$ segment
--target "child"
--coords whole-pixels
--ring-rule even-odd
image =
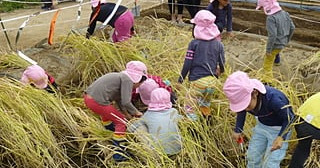
[[[170,93],[166,89],[162,88],[157,88],[152,91],[150,101],[148,107],[148,109],[139,122],[142,126],[147,128],[147,132],[151,135],[153,141],[151,145],[153,145],[161,149],[168,155],[174,155],[180,152],[182,147],[181,134],[180,136],[178,125],[178,121],[181,117],[176,109],[172,108],[172,104],[170,101]]]
[[[171,16],[171,22],[175,23],[178,22],[178,24],[183,24],[182,16],[183,14],[183,8],[184,0],[177,0],[178,5],[177,6],[178,10],[178,14],[176,19],[175,10],[175,0],[168,0],[168,5]]]
[[[217,27],[214,23],[216,17],[212,13],[207,10],[200,10],[196,15],[194,19],[190,21],[195,24],[193,32],[194,38],[189,44],[188,50],[186,54],[184,64],[178,82],[181,83],[183,82],[187,74],[189,78],[191,94],[188,95],[188,99],[195,100],[199,103],[202,114],[206,116],[209,116],[211,112],[210,107],[211,103],[210,102],[213,95],[214,90],[214,86],[218,77],[224,72],[224,65],[225,61],[224,52],[224,47],[222,43],[216,39],[221,35]],[[187,112],[187,116],[193,120],[196,120],[195,114],[190,104],[186,105]]]
[[[280,65],[280,56],[278,55],[281,51],[289,42],[293,34],[295,27],[288,13],[283,10],[282,9],[279,4],[276,0],[258,0],[256,11],[257,10],[262,7],[263,7],[264,12],[267,16],[266,23],[266,27],[268,34],[268,39],[266,49],[266,53],[265,55],[263,68],[266,74],[267,82],[273,78],[272,67],[274,62]]]
[[[150,101],[150,96],[152,91],[157,88],[163,88],[167,90],[170,94],[170,99],[172,104],[175,104],[176,100],[176,98],[175,94],[172,90],[171,86],[169,86],[158,76],[148,74],[147,76],[148,78],[144,83],[139,86],[139,88],[133,90],[132,95],[132,102],[137,103],[135,102],[140,102],[140,100],[141,100],[143,104],[148,106],[148,105]]]
[[[132,35],[134,31],[133,24],[134,26],[134,18],[133,14],[129,11],[127,7],[120,5],[114,15],[108,23],[108,25],[112,26],[114,28],[114,32],[112,36],[113,43],[114,42],[119,42],[124,41],[130,38],[131,38]],[[105,3],[101,5],[99,6],[101,7],[95,7],[92,12],[90,18],[89,29],[88,27],[86,37],[89,38],[93,33],[95,29],[97,21],[104,22],[109,16],[112,12],[116,5],[115,3]]]
[[[30,65],[32,66],[28,66],[26,70],[24,71],[22,76],[21,78],[21,82],[25,84],[30,84],[36,87],[36,88],[43,89],[50,93],[55,93],[56,90],[58,90],[58,86],[55,81],[55,79],[46,72],[45,71],[44,69],[37,65]]]
[[[113,136],[112,141],[114,145],[121,148],[119,152],[126,153],[121,145],[126,142],[125,137],[126,128],[125,117],[112,103],[114,100],[119,106],[122,111],[126,110],[133,116],[139,117],[143,114],[137,110],[131,103],[131,93],[133,88],[139,87],[146,79],[147,72],[147,68],[143,62],[137,61],[131,61],[126,64],[126,71],[109,73],[99,78],[89,86],[85,93],[84,97],[84,101],[87,107],[100,116],[104,125],[105,129],[115,131]],[[114,154],[113,157],[116,161],[122,161],[127,159],[119,154]]]
[[[297,138],[299,138],[300,139],[292,157],[291,162],[289,166],[289,168],[301,168],[305,167],[303,166],[305,162],[310,154],[310,150],[312,142],[313,139],[320,140],[320,92],[307,99],[306,102],[298,109],[298,113],[297,115],[299,116],[298,120],[299,122],[295,127],[297,134]]]
[[[221,34],[226,26],[228,36],[232,36],[232,6],[229,0],[214,0],[208,5],[207,10],[208,10],[214,14],[217,18],[216,17],[215,24],[217,25],[220,32]]]
[[[250,79],[246,73],[238,71],[230,75],[227,79],[224,85],[223,90],[230,103],[230,109],[235,112],[237,112],[236,126],[234,132],[233,137],[237,140],[241,138],[247,112],[253,115],[257,118],[256,125],[253,130],[253,134],[249,143],[249,147],[247,153],[247,167],[267,167],[273,168],[280,167],[280,163],[286,153],[288,146],[288,142],[282,142],[290,137],[285,130],[290,122],[294,115],[290,106],[289,105],[289,101],[285,95],[280,91],[267,85],[263,85],[258,79]]]

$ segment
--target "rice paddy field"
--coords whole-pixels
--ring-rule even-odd
[[[127,134],[130,142],[128,149],[136,156],[125,162],[117,163],[112,160],[112,155],[115,151],[113,147],[109,142],[113,133],[104,129],[100,122],[100,118],[92,113],[84,104],[82,97],[82,93],[95,79],[109,72],[122,71],[129,60],[140,60],[148,66],[148,73],[158,75],[171,81],[172,86],[178,95],[178,110],[184,116],[185,93],[188,87],[186,82],[180,86],[177,82],[183,63],[187,47],[192,38],[191,26],[177,26],[164,19],[147,16],[136,18],[136,27],[137,35],[125,42],[115,44],[110,42],[107,33],[98,33],[89,40],[77,33],[73,33],[69,36],[61,36],[52,47],[42,44],[37,48],[33,48],[23,51],[56,78],[60,91],[55,94],[48,94],[47,92],[23,85],[18,81],[23,71],[30,64],[12,52],[1,52],[0,60],[0,167],[53,167],[153,167],[234,168],[244,168],[246,163],[245,151],[241,151],[239,146],[231,137],[235,123],[235,114],[230,111],[228,101],[222,91],[222,86],[228,75],[237,70],[245,71],[253,78],[261,79],[262,75],[261,69],[266,42],[265,37],[239,31],[235,33],[235,37],[231,38],[224,37],[222,41],[225,47],[226,71],[219,80],[216,89],[216,93],[211,105],[212,115],[210,119],[201,118],[196,122],[184,120],[178,124],[183,138],[183,150],[173,158],[138,142],[145,135]],[[309,97],[315,93],[320,91],[319,80],[320,53],[318,48],[312,48],[293,43],[282,51],[282,65],[274,68],[275,79],[271,83],[287,95],[294,111]],[[306,167],[311,168],[320,168],[320,141],[314,141]],[[255,118],[248,115],[244,131],[245,139],[244,146],[246,150],[251,135],[251,129],[255,124]],[[280,167],[287,167],[297,140],[294,132],[285,158]]]

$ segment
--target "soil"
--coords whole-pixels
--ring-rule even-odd
[[[292,16],[292,19],[296,27],[292,40],[296,41],[302,44],[311,46],[316,47],[320,47],[320,12],[300,10],[283,7],[282,8],[286,11]],[[233,30],[237,31],[241,31],[267,36],[266,26],[265,21],[266,23],[266,15],[262,11],[258,11],[254,10],[257,5],[249,3],[241,2],[232,2],[233,10]],[[142,15],[152,15],[156,17],[162,18],[166,18],[168,20],[172,19],[168,12],[167,5],[163,4],[161,7],[157,7],[156,14],[154,10],[149,10],[142,12]],[[189,22],[190,17],[185,8],[184,10],[184,18],[185,22]],[[303,20],[306,19],[314,21],[319,23],[315,23]],[[207,6],[207,4],[203,2],[202,6]],[[301,19],[294,18],[296,17],[303,18]]]
[[[255,4],[240,2],[233,2],[233,29],[236,31],[243,31],[256,34],[265,35],[267,34],[265,26],[266,15],[262,12],[242,10],[245,9],[255,9]],[[48,37],[50,22],[54,13],[53,11],[51,13],[40,15],[31,18],[27,25],[23,30],[17,45],[14,45],[14,48],[23,49],[32,47],[40,41]],[[77,14],[77,7],[59,11],[59,16],[56,23],[55,34],[55,38],[56,38],[62,35],[66,35],[72,28],[85,32],[91,11],[90,5],[88,4],[82,6],[81,19],[77,24],[75,21]],[[302,44],[316,47],[320,47],[320,24],[306,21],[299,19],[293,18],[296,28],[294,33],[293,40],[302,43]],[[142,16],[151,15],[158,15],[155,17],[170,19],[170,16],[166,4],[156,8],[147,10],[143,10],[159,3],[158,0],[149,1],[138,1],[143,9]],[[292,9],[283,7],[283,9],[287,11],[292,15],[296,17],[299,17],[320,22],[320,12]],[[28,15],[41,11],[40,6],[33,7],[35,8],[17,10],[7,13],[0,13],[0,17],[4,20],[11,18]],[[4,23],[6,29],[9,29],[8,34],[11,41],[14,44],[18,27],[23,23],[26,18]],[[8,50],[5,37],[3,31],[0,34],[0,51]],[[55,5],[55,9],[77,4],[76,2],[67,2]],[[130,0],[123,0],[121,3],[129,7],[134,7]],[[185,8],[184,13],[184,17],[189,19],[189,16]],[[204,2],[203,2],[202,6],[208,5]]]
[[[259,69],[262,65],[263,56],[266,42],[266,37],[260,36],[248,35],[245,33],[251,33],[259,35],[266,35],[265,24],[266,17],[264,13],[252,10],[248,11],[242,9],[255,9],[255,4],[244,3],[240,2],[233,2],[233,28],[236,33],[236,37],[226,42],[224,41],[227,60],[235,70],[254,69]],[[71,63],[68,59],[64,58],[57,48],[54,46],[43,45],[46,43],[51,19],[54,13],[40,15],[36,17],[32,17],[29,22],[20,35],[20,39],[17,45],[13,45],[15,49],[24,50],[25,53],[40,64],[44,68],[57,78],[58,83],[65,76]],[[312,57],[316,51],[319,51],[320,43],[320,27],[319,23],[309,22],[299,19],[293,18],[296,28],[293,37],[292,43],[282,51],[282,66],[275,67],[275,71],[283,74],[285,79],[290,79],[294,74],[293,67],[305,60]],[[77,24],[75,21],[77,14],[77,7],[60,11],[56,24],[54,42],[61,36],[66,36],[72,28],[84,35],[85,34],[91,10],[90,5],[88,4],[82,7],[81,19]],[[141,12],[141,16],[153,16],[170,20],[171,16],[169,14],[167,5],[165,4]],[[289,12],[292,16],[299,17],[320,22],[320,12],[306,11],[284,8],[283,9]],[[2,20],[26,15],[41,11],[40,6],[35,8],[18,10],[8,13],[0,13]],[[17,28],[22,24],[25,19],[21,19],[10,22],[5,22],[11,42],[14,44],[15,37],[17,33],[17,29],[11,30],[13,28]],[[320,86],[316,85],[319,81],[314,79],[319,79],[319,74],[315,70],[316,74],[308,74],[312,76],[312,82],[308,84],[312,90],[320,91]],[[6,40],[3,32],[0,32],[0,51],[8,51]],[[139,1],[142,9],[146,9],[160,2],[157,0],[152,1]],[[55,5],[55,9],[77,4],[76,2],[68,2]],[[18,78],[23,70],[9,70],[12,75]],[[123,0],[123,4],[129,7],[134,7],[130,0]],[[184,21],[188,22],[190,18],[186,10],[184,10]],[[141,22],[138,17],[135,24],[149,24]],[[294,43],[303,44],[303,46],[293,45]],[[8,72],[7,70],[0,70],[0,72]],[[208,4],[201,4],[205,6]]]

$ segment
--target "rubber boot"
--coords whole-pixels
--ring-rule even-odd
[[[127,150],[126,147],[128,143],[128,141],[124,138],[114,138],[116,137],[112,138],[112,144],[116,147],[115,150],[116,153],[112,155],[113,159],[117,162],[120,162],[128,160],[131,155]]]
[[[263,79],[264,82],[268,83],[272,83],[273,75],[273,70],[272,72],[273,66],[273,64],[275,59],[275,55],[271,54],[269,55],[265,55],[264,60],[263,68],[264,72],[264,76],[265,75]]]

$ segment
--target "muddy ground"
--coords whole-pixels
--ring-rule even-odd
[[[305,45],[316,47],[320,47],[320,12],[312,11],[308,11],[282,7],[285,11],[289,12],[296,27],[293,37],[293,40]],[[254,10],[256,6],[254,4],[242,2],[232,2],[233,10],[233,30],[238,31],[242,31],[266,36],[267,34],[265,22],[266,20],[266,15],[262,11],[258,11]],[[172,19],[168,12],[168,8],[166,4],[165,4],[156,8],[142,12],[142,15],[150,15],[161,18]],[[186,9],[184,9],[184,18],[185,22],[189,22],[190,17]],[[202,2],[201,6],[204,8],[207,4]],[[303,20],[306,19],[314,21],[318,23],[311,22]],[[301,19],[295,18],[297,17],[301,18]]]

